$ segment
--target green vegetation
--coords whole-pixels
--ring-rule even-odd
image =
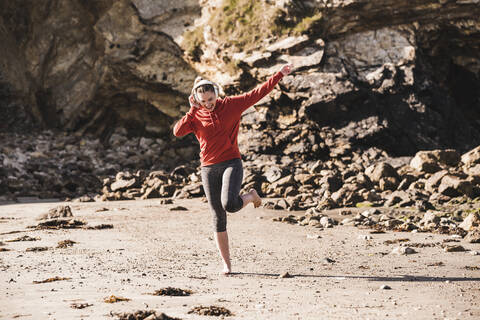
[[[275,17],[276,10],[270,8],[262,1],[240,0],[225,0],[222,7],[218,8],[212,17],[210,24],[213,30],[219,38],[225,42],[240,48],[249,49],[257,45],[261,39],[274,35],[278,28],[275,23],[272,23]]]
[[[203,28],[196,28],[189,31],[184,34],[184,41],[183,39],[184,48],[188,56],[189,56],[195,61],[199,61],[201,56],[203,52],[201,49],[201,44],[202,44],[204,40],[203,35]]]
[[[306,33],[321,22],[323,16],[321,12],[318,12],[311,16],[307,16],[302,19],[293,29],[294,34],[301,34]]]
[[[466,218],[469,214],[474,213],[476,213],[480,215],[480,208],[471,208],[473,209],[468,209],[463,211],[462,214],[463,218]]]
[[[355,206],[358,208],[367,208],[375,206],[372,202],[366,201],[362,202],[357,202]]]
[[[300,10],[298,14],[294,16],[285,17],[285,13],[274,6],[263,1],[247,0],[224,0],[223,5],[219,7],[212,13],[212,17],[208,24],[219,41],[226,47],[233,47],[233,51],[237,52],[242,51],[247,52],[258,48],[265,45],[263,40],[269,38],[280,38],[288,36],[295,36],[307,33],[311,33],[321,25],[323,14],[318,10]],[[186,52],[194,61],[197,61],[202,52],[200,45],[204,42],[203,35],[203,26],[202,26],[185,33],[183,45]]]

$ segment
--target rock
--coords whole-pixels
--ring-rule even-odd
[[[462,195],[470,196],[472,195],[473,187],[471,182],[462,178],[448,174],[443,177],[438,188],[438,192],[442,194],[450,197],[454,197]]]
[[[371,166],[365,169],[365,174],[369,177],[371,181],[379,183],[378,182],[383,178],[391,177],[399,179],[398,178],[398,174],[394,168],[389,164],[385,162],[381,162],[379,163]]]
[[[59,205],[58,207],[50,209],[48,212],[37,217],[37,220],[51,219],[56,218],[69,217],[73,217],[73,214],[71,210],[70,206]]]
[[[182,139],[171,138],[171,127],[188,109],[187,98],[197,69],[224,85],[228,95],[247,91],[278,70],[280,63],[294,62],[296,71],[285,78],[251,115],[261,118],[239,126],[247,143],[240,143],[245,163],[258,169],[246,186],[261,189],[266,196],[279,197],[308,193],[318,201],[318,208],[330,208],[368,201],[374,204],[385,203],[386,192],[381,200],[378,191],[410,190],[410,200],[393,201],[398,206],[429,198],[425,192],[436,193],[443,177],[432,179],[424,171],[420,173],[401,165],[406,158],[396,156],[453,145],[465,151],[480,142],[479,109],[471,107],[478,97],[477,83],[480,62],[476,49],[478,29],[473,1],[442,2],[438,5],[428,4],[429,13],[422,24],[412,24],[408,17],[417,17],[426,7],[418,2],[398,3],[377,2],[372,6],[357,1],[334,1],[327,11],[322,9],[320,1],[308,1],[305,10],[291,1],[262,1],[262,14],[270,27],[280,20],[290,24],[302,21],[295,27],[301,36],[282,39],[260,29],[253,33],[249,24],[232,17],[238,23],[222,38],[222,28],[212,27],[217,17],[230,14],[216,1],[197,1],[165,1],[135,0],[131,2],[120,1],[68,2],[52,15],[43,4],[2,1],[0,8],[0,36],[4,41],[5,54],[0,55],[2,131],[23,128],[29,117],[40,126],[55,128],[56,132],[29,135],[0,137],[0,199],[21,201],[22,197],[70,199],[105,188],[95,199],[112,200],[175,196],[188,197],[201,195],[198,178],[197,168],[183,167],[174,174],[148,181],[136,175],[134,185],[129,185],[134,176],[113,177],[124,169],[167,170],[189,161],[198,166],[198,146],[191,135]],[[480,163],[475,158],[479,147],[462,156],[463,167],[457,169],[458,155],[454,150],[425,151],[439,169],[449,167],[450,174],[470,182],[473,191],[458,190],[461,194],[480,195],[479,182],[471,178],[478,175]],[[372,163],[388,162],[400,176],[382,176],[374,182],[363,173]],[[261,175],[272,165],[292,176],[292,181],[277,184],[268,190],[268,184],[277,182],[275,174]],[[247,36],[259,34],[257,51],[244,47],[236,32]],[[430,198],[440,203],[455,193],[450,186]],[[291,201],[288,209],[309,207],[311,202]],[[445,33],[446,25],[453,30],[443,43],[434,40]],[[324,44],[318,33],[304,32],[321,27],[328,42]],[[186,25],[192,25],[194,35],[182,34]],[[314,174],[305,176],[312,162],[316,162]],[[31,36],[19,41],[25,30],[33,31]],[[108,181],[99,187],[97,179],[109,176]],[[451,61],[455,62],[453,75],[443,72],[451,67]],[[305,13],[319,10],[322,14],[311,17]],[[452,59],[438,59],[447,50]],[[195,59],[184,61],[184,52]],[[48,54],[52,47],[58,49],[55,55]],[[183,49],[176,44],[184,38]],[[75,137],[61,131],[76,132]]]
[[[72,202],[94,202],[94,199],[91,199],[93,198],[87,195],[83,195],[83,196],[73,199]]]
[[[356,224],[356,220],[351,218],[346,218],[342,220],[341,223],[343,225],[354,225]]]
[[[319,181],[320,185],[325,186],[330,192],[334,192],[338,191],[341,187],[343,183],[340,177],[337,175],[331,172],[330,171],[327,175],[323,176],[321,180]]]
[[[430,173],[436,172],[440,170],[440,164],[447,166],[455,166],[459,163],[460,159],[460,155],[456,151],[451,149],[445,150],[419,151],[411,161],[410,164],[411,167],[421,172]]]
[[[434,193],[429,197],[429,201],[433,203],[437,203],[442,204],[451,200],[451,197],[444,195],[440,193]]]
[[[415,203],[415,207],[417,208],[419,212],[425,212],[428,210],[435,210],[435,208],[429,201],[425,200],[417,200]]]
[[[459,245],[447,245],[445,246],[444,247],[444,251],[447,252],[464,252],[465,250],[465,248],[463,246]]]
[[[444,149],[442,150],[435,150],[431,151],[435,157],[439,162],[439,163],[449,167],[454,167],[458,165],[461,159],[460,155],[456,150],[452,149]]]
[[[391,251],[391,254],[404,255],[412,254],[417,253],[413,248],[400,246],[395,248]]]
[[[194,183],[187,185],[181,189],[183,190],[181,191],[188,193],[189,195],[190,196],[195,197],[199,197],[203,195],[204,194],[203,185],[201,182],[196,182],[198,183]]]
[[[282,177],[282,171],[279,167],[275,166],[270,166],[265,173],[265,176],[268,182],[271,183],[272,183],[278,180]]]
[[[330,258],[327,257],[323,259],[324,262],[329,263],[335,263],[336,261]]]
[[[391,287],[387,285],[383,285],[379,288],[382,290],[391,290]]]
[[[285,210],[292,206],[291,205],[289,202],[284,199],[279,199],[275,204],[274,209],[279,210]]]
[[[48,126],[77,131],[81,135],[87,132],[95,132],[99,134],[111,132],[112,126],[125,124],[133,132],[147,131],[164,134],[170,131],[167,124],[169,117],[181,116],[180,101],[189,93],[191,84],[196,76],[195,72],[182,58],[183,52],[170,36],[152,26],[140,17],[134,5],[120,1],[83,5],[73,2],[65,3],[59,11],[47,19],[48,9],[40,4],[29,6],[2,6],[1,11],[12,18],[7,34],[2,33],[2,39],[8,39],[24,28],[35,30],[30,40],[21,48],[16,41],[4,43],[10,45],[6,48],[13,70],[17,69],[18,75],[8,75],[16,87],[22,84],[24,88],[19,92],[25,95],[25,103],[31,105],[33,117],[40,123],[50,122]],[[27,99],[27,92],[34,89],[35,83],[42,83],[36,90],[41,94],[45,94],[43,103],[39,97]],[[59,49],[55,55],[47,54],[54,42],[58,41]],[[40,70],[34,66],[45,61],[49,66]],[[26,22],[19,21],[18,15],[33,17]],[[57,115],[43,116],[49,107]],[[140,120],[138,113],[150,115]],[[113,100],[114,96],[121,97],[122,102]],[[162,90],[151,88],[162,85]],[[136,105],[128,109],[127,105]],[[47,74],[53,76],[44,78]],[[131,94],[125,94],[129,89]],[[88,29],[89,36],[85,36]]]
[[[357,238],[361,240],[371,240],[374,238],[370,235],[359,235]]]
[[[435,192],[440,184],[442,179],[448,174],[448,171],[446,170],[442,170],[435,173],[426,180],[425,185],[425,190],[429,191],[430,192]]]
[[[188,208],[181,206],[176,206],[169,209],[171,211],[188,211]]]
[[[467,152],[461,156],[461,160],[467,167],[471,167],[475,164],[480,164],[480,145],[475,148]]]
[[[480,164],[477,164],[471,167],[464,167],[463,169],[465,173],[473,177],[480,177]]]
[[[329,217],[328,217],[325,216],[320,219],[320,224],[325,228],[332,228],[335,223],[335,221]]]
[[[280,278],[292,278],[294,277],[287,272],[282,273],[279,277]]]
[[[379,182],[378,184],[381,191],[390,190],[396,190],[399,183],[398,179],[395,177],[382,177]]]
[[[406,190],[412,183],[416,181],[417,178],[413,175],[409,174],[402,175],[400,183],[399,182],[397,190]]]
[[[469,214],[459,226],[459,228],[461,228],[466,231],[469,231],[476,227],[480,226],[480,215],[478,212],[474,212]]]
[[[244,52],[238,53],[236,53],[232,56],[234,60],[245,63],[251,67],[259,67],[265,64],[272,57],[272,53],[268,52],[265,52],[255,51],[253,52],[247,56]]]
[[[285,61],[288,63],[293,64],[293,72],[300,70],[298,69],[310,68],[316,66],[320,64],[324,55],[324,50],[325,44],[322,39],[318,39],[313,43],[306,47],[301,50],[295,52],[295,54],[283,54],[276,59],[281,62],[274,67],[277,68]],[[270,72],[274,72],[271,67],[269,70]]]
[[[476,228],[470,231],[469,232],[465,237],[464,240],[468,242],[469,243],[480,243],[480,227],[476,227]]]
[[[124,191],[131,187],[133,187],[136,183],[137,181],[135,177],[132,178],[128,180],[119,179],[121,180],[116,180],[110,187],[113,192],[120,191]]]
[[[385,206],[394,206],[394,205],[402,203],[413,204],[413,202],[410,197],[410,194],[404,191],[394,191],[394,192],[387,196],[386,199]]]
[[[434,173],[440,170],[441,169],[436,158],[429,152],[425,151],[419,151],[410,162],[410,166],[415,169],[421,172],[430,173]]]
[[[373,215],[380,215],[381,213],[382,212],[378,209],[374,208],[370,209],[369,209],[362,212],[361,215],[365,217],[371,217]]]
[[[440,222],[440,217],[434,212],[430,211],[425,213],[420,223],[424,225],[427,225],[432,223],[436,225]]]
[[[303,36],[293,37],[288,37],[281,40],[270,45],[266,48],[267,51],[272,52],[278,52],[287,53],[292,52],[299,48],[307,43],[309,39],[308,36],[304,35]]]

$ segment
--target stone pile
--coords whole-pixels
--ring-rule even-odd
[[[69,198],[82,197],[82,201],[88,201],[101,191],[103,179],[112,179],[117,175],[120,180],[128,178],[118,173],[125,169],[134,172],[140,170],[158,170],[174,167],[180,158],[196,158],[196,145],[184,147],[180,144],[174,142],[167,144],[165,140],[141,137],[128,137],[126,131],[118,128],[107,141],[102,141],[98,138],[90,136],[79,137],[46,131],[32,134],[0,133],[0,201],[28,198]],[[136,187],[137,185],[120,184],[120,182],[113,186],[114,191]]]
[[[391,230],[399,232],[435,232],[445,234],[457,235],[464,238],[468,243],[480,243],[480,208],[470,213],[459,211],[453,214],[448,212],[429,210],[421,217],[415,212],[405,212],[395,213],[394,211],[382,213],[380,210],[373,208],[358,213],[353,217],[349,218],[345,218],[340,221],[313,209],[309,209],[304,215],[290,215],[272,219],[274,221],[313,227],[321,229],[331,228],[337,225],[346,225],[355,226],[361,228],[371,228],[376,230],[372,232],[382,232],[386,230]],[[364,239],[369,240],[368,236],[364,236]]]
[[[243,127],[241,147],[244,158],[244,191],[255,187],[264,198],[282,198],[268,203],[267,207],[289,210],[327,209],[354,206],[414,207],[421,211],[426,211],[453,198],[474,199],[480,196],[480,145],[462,155],[452,149],[442,150],[420,151],[413,157],[390,158],[386,152],[376,148],[361,149],[337,137],[333,131],[310,129],[300,125],[282,131],[278,136],[270,135],[273,131],[249,130],[260,124],[247,123]],[[80,138],[58,135],[48,131],[34,136],[11,134],[2,134],[0,161],[3,165],[0,171],[1,184],[0,195],[4,200],[26,197],[51,198],[76,198],[80,201],[163,198],[186,198],[203,196],[198,160],[178,166],[178,159],[195,159],[198,146],[180,147],[185,144],[167,144],[162,139],[139,138],[128,138],[125,133],[118,129],[105,144],[98,139]],[[254,140],[259,132],[274,138]]]
[[[134,174],[127,172],[118,172],[114,179],[108,178],[104,179],[103,184],[102,195],[97,196],[96,200],[106,201],[107,200],[127,200],[174,197],[175,198],[185,198],[198,197],[204,194],[202,185],[198,174],[195,168],[182,165],[177,167],[169,173],[163,170],[151,171],[148,175],[143,171],[138,171]]]

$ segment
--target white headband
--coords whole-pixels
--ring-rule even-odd
[[[202,79],[204,80],[199,81],[194,87],[194,90],[203,85],[211,85],[215,87],[216,86],[218,86],[215,83],[208,80]]]
[[[192,90],[193,95],[195,99],[195,100],[199,101],[199,99],[197,95],[196,89],[203,85],[212,85],[214,89],[215,96],[218,98],[219,94],[219,86],[215,83],[211,81],[203,79],[196,84],[194,86]]]

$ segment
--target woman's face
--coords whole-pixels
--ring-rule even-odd
[[[215,108],[216,96],[214,92],[208,91],[203,93],[198,93],[197,91],[197,96],[199,100],[198,102],[208,110],[211,111]]]

